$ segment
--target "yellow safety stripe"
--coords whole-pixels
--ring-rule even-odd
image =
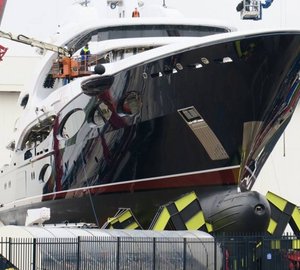
[[[128,218],[132,217],[132,215],[129,210],[126,210],[122,215],[118,217],[120,222],[121,223],[128,219]]]
[[[126,229],[134,229],[139,228],[139,225],[135,222],[132,223],[125,228]]]
[[[300,240],[298,239],[294,240],[292,240],[292,249],[300,249]]]
[[[113,224],[119,221],[117,220],[119,219],[112,217],[114,218],[108,218],[107,221],[108,223]]]
[[[179,212],[189,205],[192,202],[196,199],[197,199],[197,197],[195,193],[196,192],[193,192],[189,194],[185,196],[184,196],[176,201],[175,202],[176,208],[177,208]]]
[[[162,210],[162,211],[153,228],[153,230],[155,230],[159,231],[164,230],[170,218],[170,216],[169,212],[166,207]]]
[[[206,223],[207,232],[212,232],[213,231],[213,227],[212,224],[208,223]]]
[[[186,226],[188,230],[197,230],[204,225],[205,225],[205,221],[204,216],[202,211],[200,211],[185,223]]]
[[[275,221],[271,218],[270,219],[269,225],[267,231],[271,234],[273,234],[277,226],[277,222]]]
[[[296,206],[295,209],[294,208],[292,215],[292,219],[294,220],[296,227],[297,225],[298,233],[300,230],[300,213],[298,208]]]
[[[287,201],[278,196],[271,192],[268,192],[266,196],[267,200],[271,202],[273,204],[279,209],[283,212],[287,204]]]
[[[272,240],[271,243],[271,249],[280,249],[281,243],[281,241],[279,240]]]

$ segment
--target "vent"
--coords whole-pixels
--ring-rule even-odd
[[[219,160],[228,159],[229,157],[226,151],[217,137],[212,130],[204,120],[195,108],[194,106],[178,110],[178,112],[192,131],[203,146],[208,154],[212,160]]]

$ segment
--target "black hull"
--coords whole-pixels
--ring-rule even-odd
[[[206,178],[202,185],[218,185],[237,184],[240,180],[242,190],[251,189],[253,183],[270,152],[289,121],[299,97],[300,35],[292,34],[273,33],[265,36],[251,37],[192,49],[141,65],[108,77],[100,77],[87,80],[82,85],[83,93],[61,111],[57,120],[55,134],[54,163],[52,164],[55,182],[50,185],[58,191],[81,187],[136,180],[213,170],[220,170],[234,166],[241,166],[240,171],[222,176],[221,181],[214,181],[215,174]],[[211,141],[211,135],[199,139],[181,116],[179,110],[193,106],[195,112],[199,114],[220,143],[210,154],[201,139]],[[85,121],[76,135],[62,143],[57,137],[70,113],[81,108],[85,114]],[[106,105],[111,115],[101,127],[92,123],[96,107],[101,103]],[[131,109],[128,98],[133,92],[135,97]],[[228,56],[233,62],[225,63],[220,61]],[[198,62],[202,62],[202,68],[195,68]],[[205,64],[200,60],[205,57],[209,63]],[[45,193],[55,191],[46,188]],[[169,73],[176,68],[177,73]]]
[[[49,179],[39,178],[45,182],[42,203],[33,205],[50,207],[52,212],[52,222],[61,222],[63,217],[71,222],[82,220],[88,212],[89,220],[94,221],[91,203],[96,206],[97,219],[101,221],[114,214],[118,207],[131,207],[138,216],[146,216],[144,225],[152,218],[158,206],[172,200],[188,191],[195,190],[201,199],[205,187],[225,189],[229,186],[240,186],[243,191],[250,190],[261,168],[290,119],[299,98],[300,34],[292,33],[275,33],[224,40],[213,44],[199,45],[126,69],[113,75],[93,76],[82,83],[83,92],[68,104],[57,115],[53,129],[53,151],[48,152],[52,173]],[[63,133],[71,114],[78,111],[84,112],[84,118],[78,132],[69,137]],[[204,123],[208,133],[203,134],[192,127],[199,122]],[[9,211],[9,219],[18,221],[19,209]],[[102,123],[94,121],[97,109],[97,117],[102,117]],[[189,116],[185,116],[185,108],[192,108]],[[99,111],[101,103],[106,108]],[[30,207],[25,205],[22,210]],[[216,137],[218,144],[214,144]]]
[[[42,202],[31,205],[31,208],[47,207],[51,209],[51,219],[45,222],[50,224],[73,223],[78,223],[95,224],[100,227],[106,222],[109,217],[113,217],[120,208],[130,208],[141,225],[144,229],[148,229],[157,212],[161,206],[176,199],[189,192],[196,191],[206,221],[212,225],[214,232],[265,232],[269,224],[270,212],[270,206],[266,199],[261,195],[256,192],[250,192],[238,193],[235,187],[225,187],[203,188],[197,189],[185,188],[165,190],[142,191],[131,193],[111,193],[99,196],[93,196],[88,194],[80,197],[72,197]],[[28,207],[24,205],[24,207],[20,207],[7,211],[2,216],[4,224],[24,224]]]

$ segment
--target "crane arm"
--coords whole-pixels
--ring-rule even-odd
[[[53,44],[48,43],[31,38],[28,37],[21,34],[19,35],[14,35],[11,33],[4,32],[0,30],[0,38],[3,38],[11,40],[17,42],[21,43],[42,49],[43,51],[46,50],[56,52],[60,55],[67,56],[65,57],[70,57],[71,55],[68,49],[63,47],[57,46]]]

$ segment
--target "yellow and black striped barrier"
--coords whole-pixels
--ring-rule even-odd
[[[198,198],[195,192],[190,192],[176,200],[168,203],[160,207],[148,230],[155,230],[159,231],[164,230],[201,230],[209,233],[213,232],[213,226],[205,220],[205,217]],[[271,216],[267,232],[269,235],[276,236],[282,236],[288,224],[289,224],[296,235],[300,235],[300,212],[297,206],[277,195],[269,191],[266,196],[271,208]],[[129,208],[120,208],[114,217],[108,219],[106,223],[101,227],[108,229],[143,229]],[[291,242],[291,248],[300,248],[300,240]],[[275,250],[279,244],[274,242],[272,244]]]
[[[149,228],[151,230],[200,230],[208,232],[212,232],[213,229],[211,224],[207,223],[206,221],[197,196],[194,191],[181,197],[177,200],[169,203],[163,206],[161,206]]]
[[[297,206],[293,204],[281,197],[269,191],[266,196],[267,200],[268,200],[271,208],[271,217],[269,225],[267,231],[270,235],[279,236],[283,234],[286,227],[289,223],[295,235],[299,235],[300,229],[300,212]]]
[[[102,229],[142,229],[141,225],[140,225],[135,217],[132,212],[131,209],[127,208],[120,208],[113,218],[108,218],[107,222],[102,226]]]

